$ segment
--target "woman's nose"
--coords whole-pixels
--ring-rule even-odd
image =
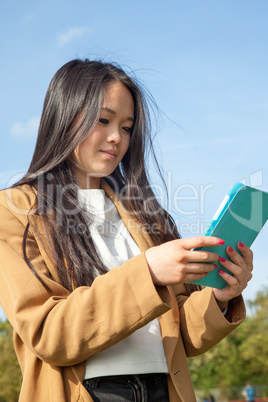
[[[108,143],[109,142],[116,143],[120,143],[121,139],[121,135],[119,129],[115,128],[109,133],[109,134],[107,138]]]

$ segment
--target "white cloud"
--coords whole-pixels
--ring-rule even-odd
[[[11,128],[11,133],[13,136],[20,137],[29,137],[36,136],[37,134],[40,121],[40,117],[38,116],[34,116],[36,117],[31,118],[28,122],[24,123],[19,122],[14,124]]]
[[[84,36],[87,31],[87,29],[82,27],[81,28],[77,27],[72,27],[74,28],[70,28],[68,31],[61,33],[60,32],[57,36],[60,47],[65,45],[73,39],[79,37]]]

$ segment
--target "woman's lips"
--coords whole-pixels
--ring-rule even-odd
[[[109,149],[107,150],[101,150],[102,153],[106,156],[110,158],[113,158],[114,159],[117,155],[116,151],[111,149],[111,150]]]

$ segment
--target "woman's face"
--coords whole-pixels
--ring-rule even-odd
[[[81,143],[77,147],[72,154],[72,158],[75,164],[75,168],[78,184],[80,188],[99,188],[101,178],[111,174],[119,164],[127,151],[129,146],[131,133],[134,122],[134,102],[131,94],[127,88],[120,82],[112,82],[105,88],[99,121],[93,130],[89,133],[87,138]]]

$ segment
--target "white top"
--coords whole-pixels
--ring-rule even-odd
[[[126,338],[108,349],[90,357],[86,363],[85,379],[103,376],[135,374],[158,373],[168,373],[168,369],[162,341],[160,328],[158,319],[155,319]],[[94,215],[94,221],[89,225],[90,232],[96,248],[105,266],[109,269],[120,265],[134,256],[139,254],[140,250],[130,233],[124,224],[115,206],[102,189],[93,189],[91,190],[79,190],[79,201],[85,207]]]

